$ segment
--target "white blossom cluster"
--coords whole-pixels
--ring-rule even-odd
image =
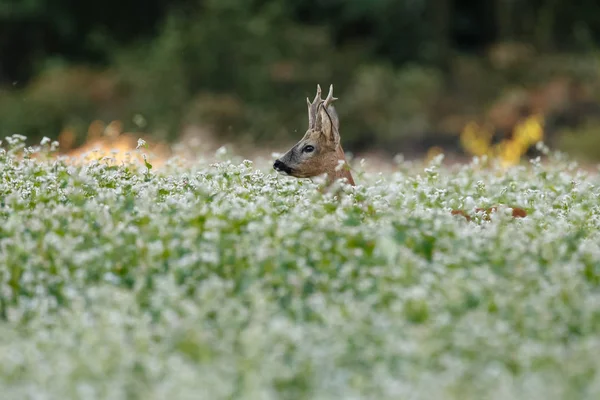
[[[5,139],[9,150],[0,150],[0,384],[1,399],[468,399],[600,399],[600,179],[596,172],[585,172],[558,154],[504,171],[481,160],[457,167],[442,166],[439,157],[424,168],[400,160],[392,173],[375,173],[353,170],[358,186],[341,185],[323,193],[315,182],[278,176],[267,164],[227,161],[182,166],[174,162],[159,170],[94,162],[79,166],[49,155],[57,147],[45,139],[39,147],[26,148],[22,136]],[[473,209],[501,205],[489,220]],[[510,206],[526,209],[527,218],[511,218]],[[474,217],[470,222],[450,212],[460,208]]]

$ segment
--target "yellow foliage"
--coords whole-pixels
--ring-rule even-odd
[[[523,156],[531,146],[542,140],[544,136],[544,128],[543,130],[544,119],[542,115],[537,114],[528,117],[516,125],[513,131],[513,136],[509,139],[505,139],[495,145],[491,145],[492,135],[491,130],[476,123],[472,122],[466,125],[461,134],[460,138],[463,148],[470,154],[476,156],[481,156],[486,155],[491,158],[499,159],[502,165],[506,167],[518,164]]]
[[[467,152],[473,155],[480,156],[486,155],[489,151],[492,137],[492,133],[484,127],[480,126],[476,122],[472,122],[467,124],[460,137],[461,143]]]

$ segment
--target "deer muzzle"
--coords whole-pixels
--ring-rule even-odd
[[[285,173],[285,174],[289,175],[292,173],[292,169],[289,167],[284,163],[278,159],[274,162],[273,167],[276,171]]]

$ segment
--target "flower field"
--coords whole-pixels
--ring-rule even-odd
[[[475,160],[470,165],[444,167],[439,157],[424,167],[400,160],[392,172],[376,173],[355,169],[356,187],[341,186],[336,194],[319,192],[316,182],[278,176],[269,165],[234,159],[183,165],[172,160],[159,169],[122,164],[95,162],[76,165],[50,155],[53,144],[44,141],[37,149],[23,148],[21,138],[12,136],[0,154],[0,385],[2,399],[530,399],[600,399],[600,178],[596,172],[585,172],[559,154],[549,153],[547,158],[504,169]],[[474,213],[471,223],[449,211],[458,208],[468,211],[500,204],[524,208],[529,216],[514,220],[503,206],[489,221]]]

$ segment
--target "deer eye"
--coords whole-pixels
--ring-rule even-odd
[[[308,146],[303,147],[302,152],[307,153],[313,152],[314,151],[314,147],[310,145],[306,145]]]

